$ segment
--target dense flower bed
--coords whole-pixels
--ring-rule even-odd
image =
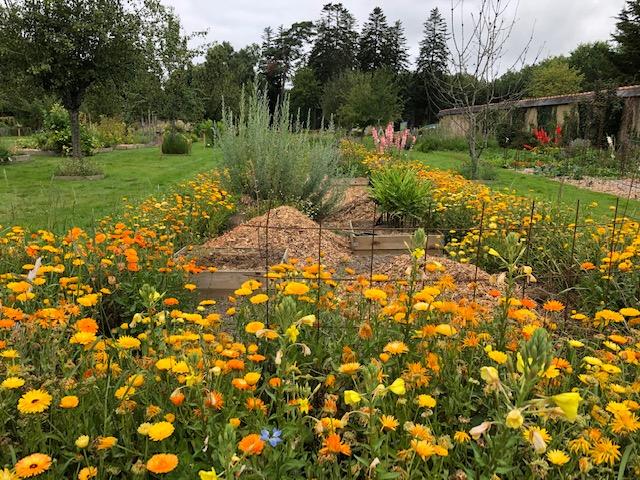
[[[637,450],[638,434],[640,339],[638,302],[572,312],[556,298],[541,303],[521,295],[521,286],[541,274],[527,257],[525,201],[472,184],[455,175],[422,169],[434,186],[434,198],[444,213],[463,208],[474,221],[483,203],[487,222],[495,223],[495,243],[482,244],[482,257],[504,273],[499,290],[482,284],[475,299],[454,296],[457,285],[438,262],[424,263],[424,251],[412,250],[413,265],[404,282],[392,283],[378,273],[347,283],[337,282],[323,266],[294,261],[271,267],[266,278],[242,284],[223,308],[211,300],[198,301],[186,276],[201,269],[195,264],[174,261],[173,252],[196,236],[215,230],[233,207],[216,174],[205,174],[164,197],[126,206],[121,219],[106,219],[93,233],[75,229],[60,237],[45,231],[30,233],[16,227],[5,230],[0,240],[0,440],[0,479],[214,478],[633,478],[640,474]],[[600,279],[614,275],[638,275],[633,260],[638,243],[631,222],[615,227],[628,253],[610,263],[594,256],[594,264],[581,266]],[[609,231],[594,225],[595,231],[576,240],[599,252]],[[619,267],[624,260],[634,267],[625,271]],[[535,221],[550,222],[545,213]],[[459,242],[475,232],[469,228]]]

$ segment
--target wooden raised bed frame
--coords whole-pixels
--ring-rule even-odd
[[[351,250],[354,255],[379,255],[402,254],[407,253],[407,245],[410,244],[413,233],[405,233],[385,234],[383,229],[377,230],[373,227],[364,229],[362,228],[355,229],[352,222],[350,223],[351,230],[350,237]],[[444,236],[440,234],[428,234],[426,242],[426,250],[430,253],[441,253],[444,246]],[[372,230],[373,235],[365,233]],[[365,232],[363,235],[356,232]]]

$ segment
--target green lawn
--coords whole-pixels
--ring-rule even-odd
[[[52,179],[54,169],[61,159],[57,157],[35,157],[28,163],[0,166],[0,226],[16,225],[62,231],[72,226],[87,227],[106,215],[119,210],[123,196],[133,200],[143,198],[151,194],[160,193],[171,185],[193,176],[198,172],[209,170],[215,167],[220,157],[220,150],[205,149],[202,144],[196,143],[190,156],[162,156],[159,147],[125,151],[117,151],[96,155],[90,159],[102,167],[106,178],[94,181],[65,181]]]
[[[571,185],[564,184],[542,176],[522,174],[508,169],[496,168],[497,179],[483,182],[495,189],[507,189],[520,195],[562,204],[574,209],[579,198],[581,207],[585,207],[594,201],[599,205],[593,210],[594,214],[603,217],[613,217],[613,209],[616,204],[617,196],[592,191],[575,187]],[[465,152],[433,152],[429,153],[413,152],[412,157],[438,169],[448,169],[457,170],[468,156]],[[626,211],[626,215],[635,218],[640,218],[640,202],[620,197],[618,211],[619,217]]]

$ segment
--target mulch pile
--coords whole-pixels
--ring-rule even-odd
[[[338,228],[346,230],[350,227],[349,222],[351,221],[359,224],[363,222],[370,223],[374,222],[375,205],[369,194],[369,188],[365,186],[351,186],[346,191],[343,199],[339,207],[323,221],[323,225],[333,228]]]
[[[296,258],[302,260],[309,258],[313,262],[317,262],[319,250],[319,225],[295,208],[284,206],[273,209],[270,213],[254,218],[211,240],[204,245],[202,249],[251,249],[265,255],[268,240],[268,251],[286,252],[287,259]],[[322,242],[320,247],[323,257],[323,263],[333,267],[344,261],[350,257],[349,243],[348,239],[323,228],[322,233]]]

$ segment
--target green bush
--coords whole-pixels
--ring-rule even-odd
[[[44,127],[42,132],[36,135],[38,143],[38,147],[44,150],[52,150],[59,154],[68,156],[72,154],[72,139],[69,114],[66,109],[59,104],[54,104],[50,110],[44,114]],[[84,124],[80,125],[80,136],[82,155],[92,155],[96,149],[101,147],[100,142]]]
[[[163,154],[189,154],[191,150],[191,140],[184,134],[177,131],[169,131],[164,134],[163,141],[161,148]]]
[[[0,163],[5,163],[9,161],[10,153],[8,148],[1,141],[0,144]]]
[[[518,127],[507,122],[497,124],[495,134],[498,145],[502,148],[511,148],[520,149],[524,148],[524,145],[530,145],[534,144],[535,140],[531,132],[527,132]]]
[[[373,172],[371,179],[371,197],[379,206],[380,211],[384,214],[387,223],[398,226],[415,225],[423,221],[427,217],[432,202],[431,193],[432,187],[430,183],[420,178],[415,171],[402,165],[395,165]]]
[[[495,180],[497,176],[497,171],[494,165],[490,162],[481,160],[480,162],[478,174],[474,180]],[[464,177],[471,180],[472,174],[472,166],[470,161],[465,161],[459,169],[459,173]]]
[[[453,136],[445,134],[438,128],[436,128],[423,130],[419,135],[415,147],[417,150],[425,153],[433,151],[468,151],[468,143],[466,139],[462,137]]]
[[[127,126],[121,119],[113,117],[105,117],[103,116],[95,126],[96,135],[100,143],[105,147],[111,147],[120,144],[127,143],[131,143],[132,139],[127,133]]]
[[[305,212],[313,217],[324,217],[337,205],[342,193],[335,185],[333,178],[337,175],[339,153],[336,142],[318,141],[318,136],[296,122],[291,121],[288,96],[284,98],[282,103],[271,115],[266,95],[255,86],[248,96],[243,93],[239,112],[235,117],[229,109],[225,113],[225,125],[219,132],[219,142],[223,156],[223,167],[229,171],[230,189],[237,193],[247,195],[257,202],[265,201],[305,206]]]

